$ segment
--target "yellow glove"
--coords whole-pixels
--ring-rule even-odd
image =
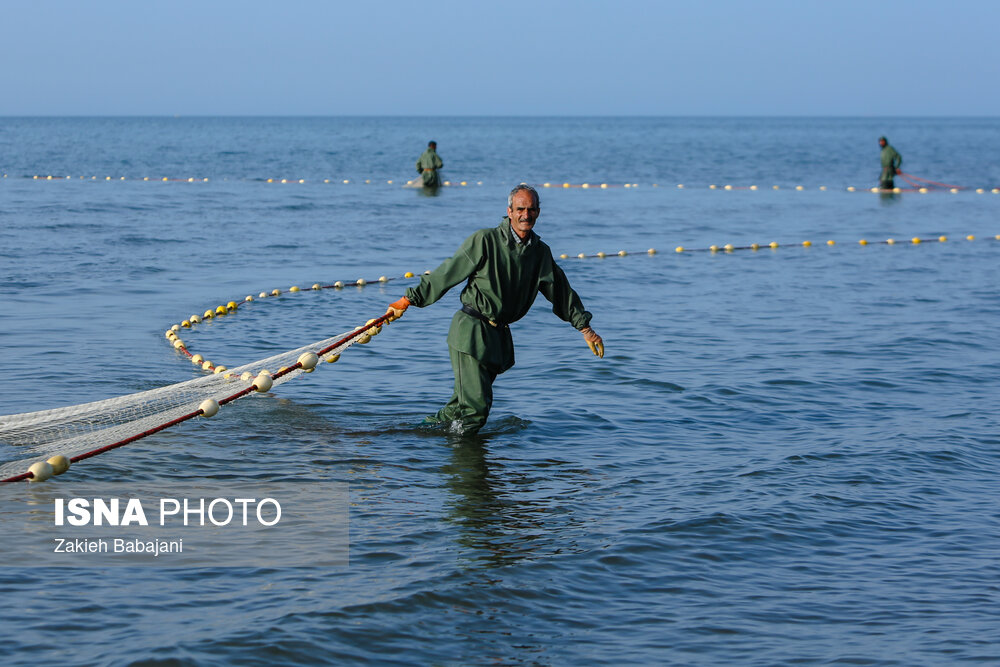
[[[589,327],[581,330],[581,333],[593,353],[602,359],[604,355],[604,346],[603,339]]]
[[[405,296],[390,305],[386,311],[386,315],[390,315],[390,321],[401,317],[404,312],[411,304],[410,300]]]

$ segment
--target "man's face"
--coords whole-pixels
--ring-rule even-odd
[[[512,228],[519,238],[526,239],[533,227],[540,212],[538,203],[534,195],[530,191],[521,190],[515,194],[510,205],[507,210],[507,214],[510,219]]]
[[[886,146],[886,142],[884,139],[880,139],[879,142],[878,142],[880,146],[884,148]]]

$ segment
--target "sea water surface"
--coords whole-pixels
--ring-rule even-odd
[[[996,119],[444,118],[1,118],[0,128],[0,358],[3,368],[0,415],[59,407],[193,379],[203,373],[171,348],[162,332],[192,314],[275,287],[287,292],[183,334],[191,349],[230,367],[336,334],[380,315],[419,274],[440,264],[471,231],[499,223],[509,189],[522,180],[540,187],[542,212],[535,231],[552,247],[606,342],[607,355],[597,360],[572,328],[554,317],[543,298],[513,330],[518,364],[498,379],[493,415],[478,438],[425,432],[413,426],[448,399],[452,381],[445,338],[460,289],[425,310],[413,308],[369,344],[351,347],[338,363],[227,407],[215,418],[179,426],[86,461],[48,483],[295,484],[321,504],[332,482],[349,485],[350,565],[337,568],[0,567],[0,655],[4,664],[506,664],[931,665],[1000,662],[1000,511],[997,506],[1000,266],[1000,121]],[[902,153],[906,172],[968,190],[873,195],[882,133]],[[401,186],[428,140],[436,139],[450,185],[432,196]],[[288,295],[288,286],[393,277],[389,283]],[[43,497],[38,485],[0,486],[0,494]],[[708,252],[729,244],[763,249]],[[309,536],[288,533],[289,551]]]

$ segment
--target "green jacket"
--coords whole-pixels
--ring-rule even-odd
[[[428,147],[417,160],[416,165],[417,172],[421,174],[424,186],[436,185],[438,180],[437,171],[443,167],[443,163],[434,149]],[[423,171],[430,168],[433,171],[427,172]]]
[[[888,143],[881,150],[880,157],[882,169],[880,179],[884,182],[892,179],[901,165],[902,161],[901,155]]]
[[[423,276],[418,286],[407,289],[406,296],[416,307],[425,307],[437,301],[452,287],[463,281],[467,281],[460,297],[461,303],[468,306],[500,325],[495,327],[460,310],[454,316],[447,340],[449,346],[497,369],[500,374],[514,365],[514,348],[508,324],[518,321],[529,311],[539,291],[551,304],[553,313],[579,330],[588,327],[593,315],[584,309],[580,297],[571,287],[564,273],[554,260],[550,249],[533,231],[525,245],[515,242],[508,217],[504,217],[498,227],[479,230],[467,238],[452,257],[446,260],[431,273]]]
[[[416,168],[418,172],[422,172],[425,168],[438,169],[443,168],[443,162],[433,148],[427,148],[418,159],[416,163]]]

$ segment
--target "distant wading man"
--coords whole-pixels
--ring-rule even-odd
[[[522,184],[513,189],[508,198],[507,214],[498,227],[478,230],[465,240],[454,255],[429,274],[424,275],[416,287],[408,288],[403,297],[389,306],[387,313],[399,318],[410,305],[425,307],[437,301],[452,287],[467,280],[460,297],[462,307],[453,318],[447,339],[455,379],[453,396],[437,414],[424,418],[424,424],[453,424],[464,433],[475,433],[486,423],[492,404],[493,396],[492,386],[496,376],[514,366],[514,348],[509,326],[527,313],[539,292],[551,303],[555,314],[579,330],[595,355],[604,358],[603,339],[590,328],[591,314],[584,309],[580,297],[571,287],[564,273],[553,259],[550,248],[532,231],[540,211],[538,194],[533,187]]]
[[[902,161],[901,155],[888,143],[887,138],[883,136],[879,138],[878,142],[881,147],[880,159],[881,165],[880,181],[879,188],[883,190],[890,190],[894,189],[894,177],[899,171]]]
[[[438,172],[443,166],[443,162],[436,152],[436,141],[430,141],[426,150],[421,154],[416,163],[416,168],[422,179],[423,187],[434,188],[438,187],[440,183]]]

